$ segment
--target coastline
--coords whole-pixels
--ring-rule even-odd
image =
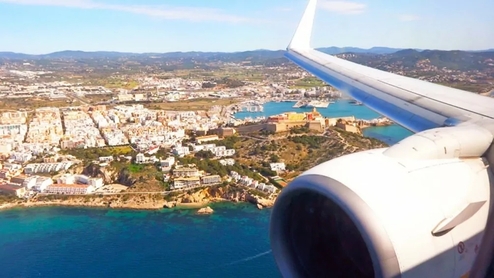
[[[110,201],[107,199],[95,197],[88,201],[87,196],[63,196],[66,197],[73,197],[65,200],[59,199],[48,201],[21,201],[17,200],[14,202],[0,204],[0,212],[2,211],[20,208],[51,207],[99,208],[116,209],[136,210],[147,211],[170,210],[192,210],[204,208],[215,203],[237,203],[250,204],[258,207],[259,208],[267,208],[272,206],[274,202],[270,202],[250,196],[244,200],[215,197],[213,198],[195,202],[188,202],[184,203],[175,201],[168,202],[164,199],[160,200],[150,200],[146,202],[137,203],[133,201],[127,202],[118,202]]]

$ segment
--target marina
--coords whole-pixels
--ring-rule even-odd
[[[360,122],[362,127],[364,128],[363,133],[366,136],[372,137],[383,141],[389,144],[393,144],[412,134],[411,132],[400,126],[393,124],[386,123],[382,118],[382,116],[362,105],[358,105],[351,103],[346,99],[341,99],[333,102],[325,108],[318,108],[317,110],[323,117],[330,118],[338,118],[353,117]],[[294,108],[292,102],[279,102],[271,101],[264,104],[263,113],[239,112],[232,115],[232,121],[239,120],[244,120],[247,122],[256,122],[264,120],[271,116],[289,112],[310,112],[313,108],[304,107]]]

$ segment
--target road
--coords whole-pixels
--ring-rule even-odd
[[[65,93],[67,97],[75,99],[81,102],[82,104],[87,105],[91,105],[90,103],[77,96],[75,93]]]

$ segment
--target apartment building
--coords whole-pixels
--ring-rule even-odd
[[[48,186],[46,190],[46,193],[55,194],[76,195],[86,194],[91,193],[94,189],[94,187],[90,185],[84,184],[53,184],[49,186]]]
[[[173,183],[172,190],[177,189],[181,189],[194,187],[199,186],[201,185],[201,181],[199,177],[190,177],[188,178],[176,178]]]
[[[202,184],[207,185],[213,184],[217,184],[221,182],[221,177],[218,175],[210,175],[212,176],[207,176],[201,177]]]
[[[185,168],[181,168],[173,170],[173,173],[175,177],[200,177],[200,173],[198,169],[194,168],[187,168],[183,167]]]

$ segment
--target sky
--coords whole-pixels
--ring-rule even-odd
[[[308,0],[0,0],[0,51],[9,51],[33,54],[42,54],[66,50],[138,52],[209,51],[231,52],[262,49],[286,49],[303,12]],[[312,42],[313,47],[346,46],[366,48],[381,46],[402,48],[478,50],[494,48],[494,15],[494,0],[360,0],[344,1],[319,0]]]

